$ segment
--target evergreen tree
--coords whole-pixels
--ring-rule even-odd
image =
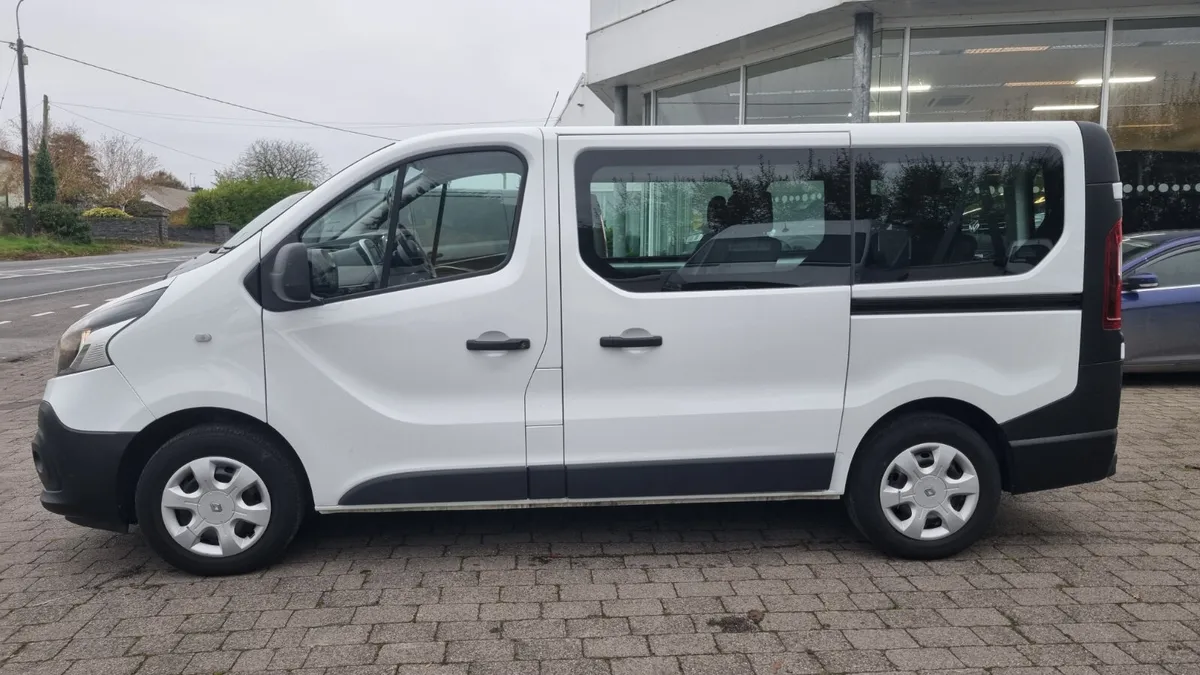
[[[34,174],[32,181],[31,190],[32,201],[36,204],[54,203],[57,199],[57,181],[46,139],[43,137],[35,159]]]

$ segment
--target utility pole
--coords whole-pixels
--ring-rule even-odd
[[[17,40],[16,44],[21,116],[22,156],[23,184],[23,196],[24,228],[26,237],[33,237],[33,214],[31,208],[31,181],[30,174],[28,132],[28,120],[26,96],[25,71],[26,59],[23,40],[21,36],[19,17],[19,9],[24,0],[18,0],[15,9],[15,20],[17,32]]]
[[[24,209],[24,232],[26,237],[33,237],[33,214],[31,208],[31,182],[29,157],[28,116],[26,97],[24,41],[18,36],[16,45],[21,115],[22,157]]]

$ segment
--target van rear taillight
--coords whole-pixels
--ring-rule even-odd
[[[1122,326],[1121,303],[1121,255],[1122,233],[1122,219],[1118,219],[1106,238],[1105,247],[1102,329],[1107,330],[1120,330]]]

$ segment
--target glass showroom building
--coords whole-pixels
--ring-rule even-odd
[[[1046,2],[983,0],[879,0],[842,3],[830,0],[591,0],[591,30],[588,36],[588,71],[559,124],[709,125],[718,124],[927,123],[963,121],[1084,120],[1105,124],[1117,146],[1125,194],[1125,232],[1200,228],[1200,4],[1061,0]]]

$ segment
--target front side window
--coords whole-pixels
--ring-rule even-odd
[[[391,287],[401,287],[468,274],[485,273],[499,269],[508,259],[518,217],[520,197],[526,172],[524,161],[516,154],[503,150],[451,153],[420,159],[374,178],[333,205],[301,232],[299,239],[309,247],[315,294],[321,297],[339,297]]]
[[[1158,288],[1172,288],[1176,287],[1200,285],[1200,248],[1193,248],[1178,252],[1174,252],[1154,259],[1136,269],[1135,274],[1154,274],[1158,280]]]
[[[582,260],[597,274],[615,286],[631,292],[667,292],[841,285],[849,283],[850,247],[850,166],[847,151],[840,149],[733,149],[725,150],[598,150],[582,154],[576,164],[578,240]]]
[[[997,276],[1021,274],[1038,265],[1053,248],[1064,230],[1064,212],[1062,156],[1055,149],[1046,147],[960,148],[916,148],[856,150],[856,223],[866,237],[856,255],[859,283],[897,282]]]

